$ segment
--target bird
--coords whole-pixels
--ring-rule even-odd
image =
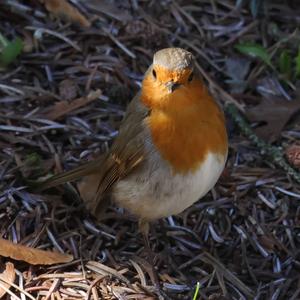
[[[212,97],[197,71],[195,58],[191,52],[181,48],[166,48],[158,51],[154,54],[152,63],[146,72],[142,81],[141,89],[131,101],[128,106],[117,135],[108,152],[91,161],[87,162],[72,170],[55,175],[46,180],[41,186],[43,190],[67,182],[81,179],[77,186],[81,197],[88,211],[100,221],[108,205],[112,202],[128,211],[138,218],[140,231],[147,236],[149,229],[149,223],[156,220],[178,214],[206,195],[215,185],[225,166],[228,150],[228,141],[223,111]]]

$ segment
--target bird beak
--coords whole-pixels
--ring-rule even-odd
[[[165,84],[165,85],[167,89],[169,92],[169,93],[173,93],[175,90],[179,88],[181,84],[171,81],[170,81]]]

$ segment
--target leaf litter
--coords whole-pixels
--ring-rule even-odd
[[[14,246],[27,245],[32,249],[55,251],[66,257],[74,256],[74,260],[49,266],[33,265],[3,257],[2,262],[13,265],[5,282],[5,297],[36,299],[192,299],[199,281],[198,299],[297,299],[300,294],[298,285],[299,211],[300,186],[264,156],[236,127],[228,117],[230,144],[229,159],[223,175],[213,192],[178,216],[172,216],[152,226],[150,244],[155,254],[155,274],[147,261],[147,254],[133,218],[121,209],[110,207],[102,224],[95,222],[83,208],[76,190],[70,184],[41,194],[27,192],[29,184],[40,177],[46,177],[57,170],[70,169],[84,160],[106,151],[116,134],[127,103],[140,87],[142,76],[151,62],[152,53],[162,47],[179,46],[192,50],[199,64],[198,68],[221,104],[234,103],[241,111],[252,112],[259,119],[249,119],[253,127],[266,124],[268,134],[286,153],[292,163],[297,163],[298,151],[290,149],[300,136],[300,128],[291,115],[296,112],[299,60],[299,41],[295,32],[300,12],[296,1],[275,1],[259,6],[259,1],[174,1],[170,3],[163,1],[59,1],[59,5],[66,5],[61,19],[61,8],[55,6],[57,1],[31,1],[11,0],[0,2],[0,33],[11,41],[18,37],[23,41],[24,51],[12,61],[0,75],[0,227],[3,239],[15,242]],[[249,46],[239,52],[235,45]],[[266,24],[262,16],[267,16],[273,21]],[[281,53],[284,48],[288,50],[289,58]],[[160,290],[156,286],[155,275],[160,283]],[[276,117],[284,120],[275,123]]]
[[[284,128],[288,122],[294,115],[300,111],[300,100],[296,99],[292,101],[288,101],[281,99],[273,99],[273,100],[265,98],[261,103],[249,109],[246,113],[247,118],[252,122],[264,123],[256,128],[255,131],[257,135],[267,141],[272,142],[276,141],[279,137]]]

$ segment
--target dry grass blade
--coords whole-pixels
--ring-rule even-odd
[[[228,280],[235,286],[241,290],[248,297],[252,298],[254,294],[254,292],[248,287],[235,275],[226,268],[223,264],[210,254],[206,252],[201,256],[199,256],[199,259],[206,263],[210,264],[215,268],[216,268],[218,272]]]
[[[101,275],[112,275],[121,280],[127,284],[131,284],[130,283],[126,277],[121,274],[121,273],[114,269],[98,262],[93,261],[89,261],[86,266],[89,269]]]

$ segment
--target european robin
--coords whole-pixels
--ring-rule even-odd
[[[99,218],[111,199],[119,206],[125,208],[139,218],[141,230],[145,233],[150,221],[180,213],[206,194],[215,184],[223,170],[226,161],[228,148],[224,116],[198,75],[194,67],[195,60],[191,53],[181,48],[166,48],[155,53],[152,64],[145,73],[141,89],[128,106],[127,111],[120,127],[119,132],[109,152],[95,160],[86,163],[73,170],[53,176],[44,183],[43,188],[46,188],[84,177],[78,185],[79,192],[89,211],[95,216]]]

